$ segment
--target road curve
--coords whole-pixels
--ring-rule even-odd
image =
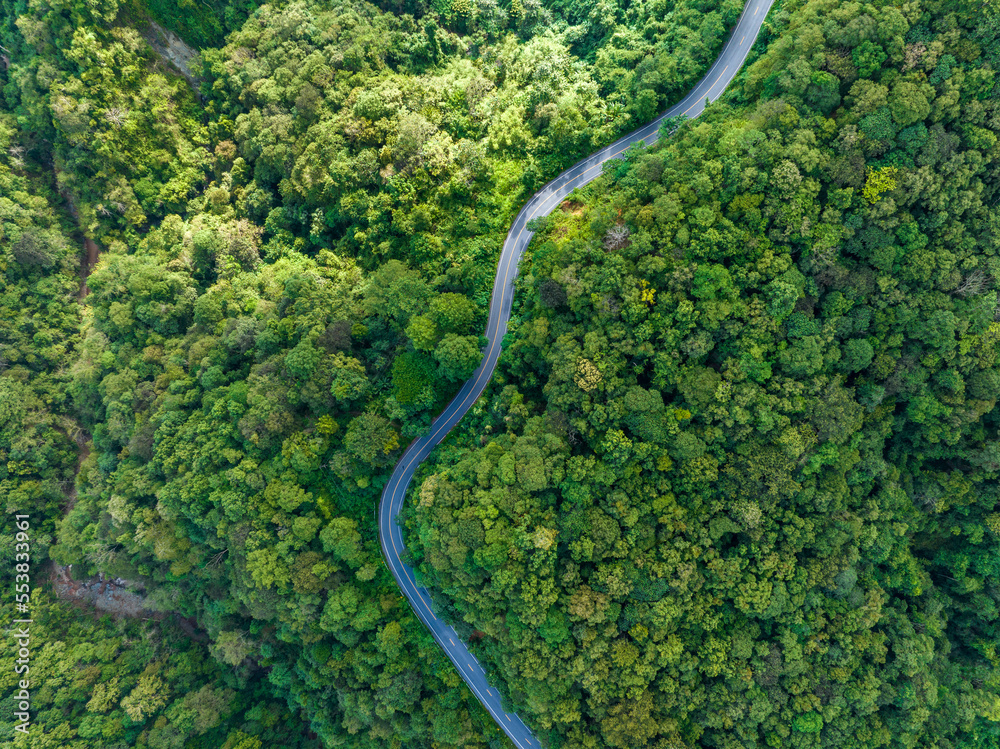
[[[413,570],[400,559],[405,548],[397,516],[404,502],[407,489],[418,466],[459,421],[483,392],[497,364],[512,305],[513,281],[517,274],[519,261],[533,235],[525,226],[533,218],[547,215],[573,191],[600,176],[603,162],[620,156],[629,146],[640,141],[650,144],[657,140],[661,121],[679,115],[695,118],[703,112],[706,103],[719,97],[740,69],[759,33],[764,19],[774,0],[750,0],[719,56],[705,76],[681,102],[650,123],[587,157],[562,173],[533,195],[514,220],[501,253],[490,304],[484,358],[477,370],[433,423],[431,433],[413,441],[400,460],[383,492],[377,512],[378,527],[382,551],[390,571],[415,612],[453,663],[474,694],[519,749],[539,749],[542,745],[517,715],[506,711],[496,690],[489,685],[482,668],[452,627],[438,618],[434,612],[429,592],[416,584]]]

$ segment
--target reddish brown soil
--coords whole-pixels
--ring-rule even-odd
[[[81,284],[79,298],[81,300],[85,298],[89,292],[89,290],[86,284],[86,280],[96,264],[99,258],[100,250],[99,246],[91,238],[85,238],[84,243],[87,255],[80,268],[81,280]]]

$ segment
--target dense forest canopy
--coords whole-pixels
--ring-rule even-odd
[[[144,586],[146,605],[166,614],[141,626],[86,617],[39,592],[35,616],[51,647],[39,656],[38,669],[53,687],[37,696],[39,746],[396,746],[488,746],[506,741],[413,617],[381,564],[371,510],[400,447],[423,428],[476,364],[493,263],[510,219],[532,188],[680,96],[707,68],[740,8],[733,3],[709,10],[692,3],[603,6],[590,11],[538,3],[392,7],[340,0],[318,3],[27,2],[3,0],[0,137],[0,306],[0,479],[6,510],[31,514],[34,584],[44,588],[54,562],[80,579],[100,573]],[[178,34],[201,53],[181,72],[159,52],[162,35],[152,21]],[[237,689],[246,700],[191,720],[184,692],[232,703],[225,689]],[[173,616],[196,622],[205,640],[178,652]],[[1,741],[27,746],[4,712]],[[81,261],[84,243],[102,254],[95,269]],[[120,674],[116,688],[99,688],[110,671]],[[101,639],[109,644],[98,653],[77,647]],[[85,675],[54,689],[73,669]],[[151,640],[151,649],[134,649],[135,637]],[[268,701],[285,701],[292,713],[284,715]],[[208,652],[220,665],[199,667]]]
[[[745,746],[982,747],[999,745],[1000,673],[996,656],[1000,527],[997,450],[1000,322],[996,279],[1000,270],[1000,102],[996,10],[934,2],[876,6],[813,0],[794,10],[788,28],[747,71],[731,97],[654,149],[631,155],[543,221],[519,283],[519,302],[492,390],[417,481],[409,505],[410,546],[427,582],[463,632],[482,631],[472,646],[553,746]]]
[[[380,557],[372,511],[396,459],[477,366],[496,257],[512,217],[532,191],[579,158],[652,117],[690,88],[711,64],[742,8],[738,2],[639,0],[295,0],[285,3],[0,0],[0,494],[7,512],[31,513],[40,690],[32,741],[13,733],[13,715],[0,711],[0,742],[27,747],[497,747],[508,743],[402,600]],[[1000,703],[995,647],[997,536],[997,299],[1000,7],[961,0],[868,3],[780,2],[728,99],[651,151],[633,153],[541,225],[519,283],[517,308],[495,384],[413,487],[407,539],[421,575],[519,712],[551,747],[996,746]],[[155,617],[142,623],[92,618],[45,591],[51,563],[140,583]],[[154,49],[156,21],[199,49],[186,78]],[[102,251],[95,269],[81,263],[85,240]]]

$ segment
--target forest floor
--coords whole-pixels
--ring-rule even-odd
[[[67,501],[64,511],[64,515],[69,513],[75,505],[78,494],[76,479],[79,474],[85,460],[89,457],[91,450],[90,435],[81,428],[67,427],[59,427],[58,432],[65,434],[75,442],[78,452],[77,462],[74,470],[72,483],[66,489],[65,493]],[[81,295],[86,288],[84,275],[81,287]]]
[[[84,237],[84,243],[86,254],[86,258],[81,265],[80,273],[81,277],[81,283],[79,297],[81,301],[88,295],[89,289],[86,284],[87,278],[99,259],[100,249],[96,242],[88,237]]]
[[[108,614],[115,618],[129,617],[146,620],[171,618],[191,640],[208,643],[210,639],[204,630],[200,629],[195,619],[187,618],[176,612],[163,612],[146,606],[146,597],[135,589],[135,583],[119,578],[106,578],[102,575],[81,581],[71,579],[70,567],[53,564],[49,576],[50,587],[57,597],[77,606],[83,612],[94,613],[98,616]]]
[[[52,563],[49,579],[52,589],[59,598],[115,616],[150,618],[156,614],[145,606],[145,597],[135,590],[135,585],[121,578],[105,578],[103,574],[83,581],[72,579],[71,566],[63,566]],[[77,499],[76,477],[90,452],[89,436],[81,428],[73,436],[79,451],[73,484],[67,495],[68,502],[65,512],[69,513]],[[89,270],[97,260],[97,245],[88,239],[88,261],[81,271],[83,282],[80,292],[85,295],[86,291],[85,279]],[[95,251],[91,259],[91,245]]]
[[[102,612],[118,617],[122,616],[148,618],[154,617],[154,612],[145,608],[145,598],[129,588],[128,582],[119,578],[106,579],[102,576],[86,581],[76,581],[72,579],[68,567],[54,565],[51,577],[52,588],[61,599],[90,606]]]
[[[95,266],[100,256],[100,248],[94,240],[86,236],[83,232],[83,227],[80,223],[79,214],[71,195],[67,192],[59,191],[66,201],[69,213],[78,227],[82,236],[86,256],[80,265],[79,273],[81,282],[78,294],[78,300],[83,301],[89,292],[86,282],[89,275]]]

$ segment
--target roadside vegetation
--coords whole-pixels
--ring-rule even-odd
[[[791,7],[789,25],[726,98],[666,141],[616,164],[541,223],[521,274],[514,319],[492,388],[417,478],[409,504],[409,546],[426,582],[463,635],[479,630],[472,647],[548,745],[571,747],[997,747],[1000,676],[996,654],[1000,520],[998,494],[1000,173],[997,8],[938,2],[878,5],[813,0]]]
[[[396,458],[476,366],[496,259],[511,218],[530,193],[569,164],[662,111],[701,78],[740,12],[739,3],[512,0],[144,3],[0,1],[0,495],[7,511],[31,514],[39,679],[36,747],[497,747],[507,742],[399,595],[380,558],[372,512]],[[555,747],[996,746],[996,653],[996,366],[998,9],[926,0],[899,6],[818,1],[775,9],[755,59],[728,99],[658,149],[633,155],[539,227],[497,383],[414,488],[409,539],[415,562],[518,710]],[[155,618],[137,623],[83,616],[45,592],[50,560],[82,579],[101,573],[142,584]],[[152,19],[200,50],[189,82],[147,44]],[[100,248],[100,259],[80,289],[84,240]],[[15,742],[10,713],[0,712],[0,742]],[[11,606],[8,557],[1,600]]]
[[[371,512],[393,461],[476,365],[495,258],[511,217],[532,190],[565,166],[651,116],[690,87],[716,55],[739,4],[563,5],[537,2],[376,5],[343,0],[275,4],[135,2],[37,3],[3,0],[0,4],[0,273],[0,483],[6,510],[32,515],[33,573],[40,630],[72,651],[81,643],[124,638],[120,647],[72,656],[87,676],[67,691],[39,695],[39,746],[200,746],[311,745],[483,747],[505,741],[411,613],[382,566]],[[147,606],[166,617],[137,626],[84,617],[67,629],[65,604],[42,597],[51,560],[82,580],[100,573],[144,585]],[[235,706],[185,733],[176,700],[203,687],[238,689],[251,681],[261,688],[245,699],[286,701],[279,729]],[[171,643],[178,634],[165,623],[175,616],[191,619],[208,640],[189,651],[193,663],[210,653],[218,663],[180,677],[170,670],[189,657],[129,648],[131,636]],[[201,50],[186,79],[150,46],[153,20]],[[96,657],[103,673],[120,664],[120,690],[94,706]],[[52,680],[69,667],[40,654],[39,670]],[[14,740],[11,715],[2,714],[0,741]],[[120,658],[151,658],[140,676]],[[82,263],[85,243],[101,255],[95,267]],[[234,672],[222,687],[216,668]],[[126,709],[146,699],[140,716]]]

